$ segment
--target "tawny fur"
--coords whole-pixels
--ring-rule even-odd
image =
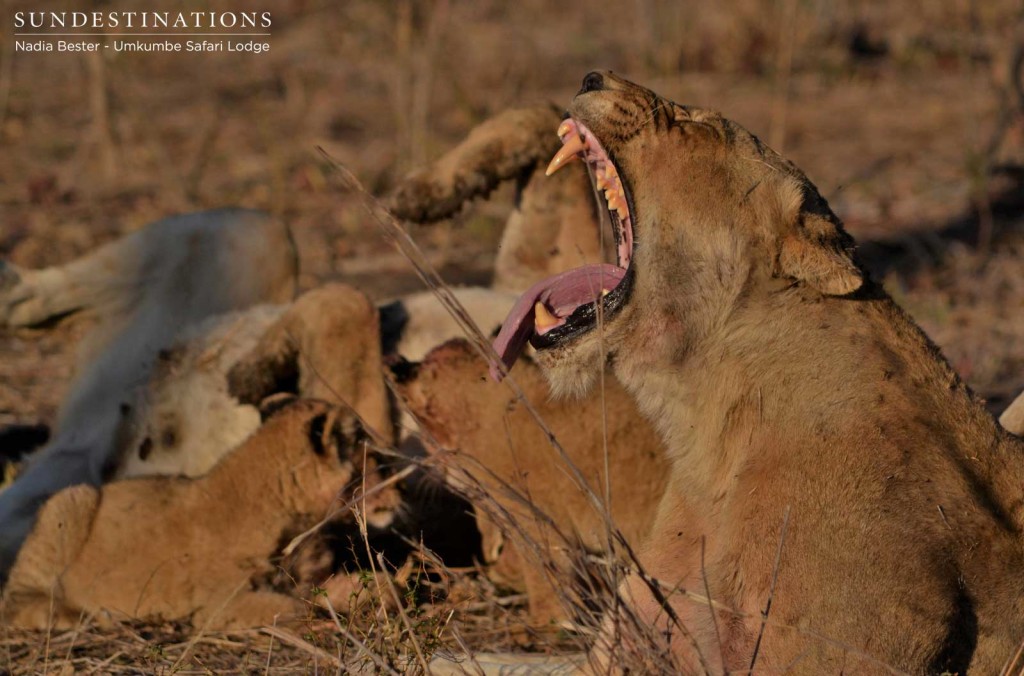
[[[84,485],[65,489],[47,501],[9,576],[0,613],[11,626],[43,628],[72,626],[85,614],[107,619],[191,620],[197,627],[246,627],[297,620],[309,613],[293,590],[283,593],[257,588],[256,579],[270,571],[283,543],[353,496],[365,481],[371,485],[380,481],[372,464],[364,466],[363,435],[356,417],[347,410],[308,400],[294,403],[272,417],[258,432],[230,454],[207,475],[197,479],[162,477],[116,481],[98,489]],[[389,495],[378,493],[368,500],[371,506],[388,500]],[[324,580],[308,580],[306,584],[321,584]]]
[[[96,485],[109,478],[167,474],[202,475],[259,424],[255,403],[283,388],[334,401],[360,383],[379,382],[379,362],[368,342],[376,339],[376,319],[366,303],[324,288],[290,306],[280,304],[213,316],[259,303],[284,303],[295,291],[296,256],[286,226],[257,212],[226,210],[166,219],[64,266],[28,272],[7,265],[0,268],[0,321],[12,326],[36,324],[70,312],[88,311],[98,323],[80,357],[80,375],[63,404],[57,436],[0,497],[0,577],[5,573],[32,524],[39,504],[62,487],[80,482]],[[542,180],[540,168],[558,141],[550,130],[558,115],[550,106],[503,114],[485,123],[449,155],[399,188],[394,203],[408,219],[429,220],[453,213],[466,201],[489,192],[501,181],[517,179],[517,203],[510,216],[496,267],[496,286],[518,290],[564,267],[599,260],[601,247],[589,186],[580,165],[552,180]],[[408,299],[409,322],[398,350],[417,360],[431,346],[462,332],[429,293]],[[492,330],[515,297],[485,290],[457,290],[457,294],[486,332]],[[383,441],[391,435],[382,391],[374,390],[352,404]]]
[[[673,471],[641,558],[647,573],[657,579],[686,632],[676,625],[638,577],[622,589],[635,611],[667,639],[682,669],[745,670],[751,666],[765,608],[774,583],[770,616],[755,667],[797,673],[882,672],[884,664],[909,673],[998,673],[1024,639],[1024,444],[999,427],[910,318],[856,265],[849,236],[806,176],[743,129],[710,111],[676,105],[618,77],[594,73],[569,107],[570,115],[591,130],[612,156],[630,196],[636,238],[631,295],[621,311],[605,318],[604,330],[537,354],[556,388],[578,391],[595,381],[601,350],[607,350],[614,372],[664,438]],[[706,583],[721,609],[714,624],[707,604],[670,592],[677,586],[700,593]],[[614,623],[610,617],[596,654],[609,658]]]
[[[428,223],[453,216],[469,201],[478,197],[486,197],[503,182],[515,178],[551,156],[560,144],[551,130],[551,124],[559,119],[560,112],[553,104],[504,111],[474,128],[463,142],[428,167],[416,170],[403,180],[389,200],[388,206],[397,217],[417,222]]]
[[[124,449],[119,452],[118,477],[128,477],[160,474],[200,476],[210,470],[216,462],[260,425],[258,406],[265,397],[284,392],[304,397],[344,403],[352,408],[381,441],[390,440],[390,414],[381,376],[381,357],[377,310],[361,292],[341,284],[329,284],[301,295],[292,305],[264,306],[212,318],[183,332],[180,342],[161,352],[154,375],[136,395],[137,403],[126,416]]]
[[[552,130],[559,123],[560,111],[553,106],[542,106],[505,111],[479,125],[457,146],[434,163],[409,175],[390,197],[389,205],[397,217],[423,223],[451,217],[473,198],[488,196],[503,181],[516,180],[515,204],[506,222],[495,263],[493,289],[522,292],[533,283],[558,272],[587,263],[600,263],[611,249],[612,241],[603,241],[595,209],[592,189],[581,164],[550,178],[544,177],[544,168],[560,143]]]
[[[433,350],[417,368],[414,378],[398,385],[399,394],[424,429],[424,436],[453,485],[466,491],[475,503],[486,559],[496,567],[492,574],[504,582],[523,588],[528,595],[532,623],[540,625],[567,618],[565,602],[579,599],[570,592],[560,595],[551,584],[564,585],[573,577],[564,553],[567,547],[581,547],[593,553],[613,551],[608,535],[615,528],[631,544],[645,540],[665,485],[668,465],[656,434],[640,416],[623,388],[610,375],[603,392],[595,392],[581,401],[554,401],[540,371],[528,361],[517,365],[514,380],[586,481],[586,489],[577,484],[542,428],[507,384],[495,384],[487,375],[488,365],[465,340],[455,340]],[[506,542],[509,515],[520,530]],[[554,560],[560,569],[550,572],[544,566]],[[598,504],[586,496],[587,489],[595,495]],[[606,484],[610,492],[610,503],[606,503]],[[539,557],[532,549],[542,547]]]
[[[291,305],[258,306],[248,310],[214,317],[184,331],[178,342],[161,352],[150,380],[138,390],[123,423],[116,477],[123,478],[158,474],[200,476],[211,469],[216,462],[260,425],[258,406],[267,397],[283,393],[350,404],[381,443],[391,440],[391,410],[381,376],[382,360],[377,308],[360,292],[343,284],[329,284],[303,294]],[[407,322],[396,349],[411,359],[421,358],[433,346],[462,332],[433,294],[424,292],[403,299]],[[498,325],[515,297],[484,289],[455,289],[454,294],[486,331]]]
[[[249,353],[232,365],[226,376],[230,393],[244,404],[257,404],[264,398],[282,390],[281,383],[292,382],[296,392],[303,396],[344,403],[358,412],[368,428],[385,444],[391,441],[391,419],[388,401],[381,374],[382,362],[377,309],[362,292],[341,284],[330,284],[303,295],[272,325],[262,334]]]
[[[0,326],[31,326],[75,313],[89,313],[96,324],[79,351],[76,377],[63,401],[52,441],[24,468],[15,484],[0,494],[0,578],[32,525],[38,505],[60,488],[80,482],[98,485],[106,478],[160,472],[200,473],[253,428],[256,412],[249,406],[234,407],[220,377],[231,358],[261,326],[258,319],[217,319],[200,326],[209,317],[263,303],[281,304],[291,300],[296,288],[297,257],[287,225],[258,212],[228,209],[167,218],[65,265],[39,270],[23,270],[0,260]],[[599,255],[600,243],[583,171],[552,181],[537,181],[539,163],[558,143],[549,126],[558,119],[554,107],[540,106],[497,116],[481,125],[467,140],[427,170],[412,176],[396,190],[393,206],[406,218],[427,221],[451,215],[470,199],[487,194],[503,181],[519,179],[517,206],[512,211],[497,264],[496,286],[519,290],[550,273]],[[191,358],[202,358],[206,349],[185,347],[217,342],[216,332],[235,321],[238,341],[227,350],[218,348],[214,363],[192,363]],[[487,325],[511,298],[497,303],[478,302]],[[420,355],[429,348],[416,325],[406,346]],[[191,444],[212,427],[216,432],[205,450],[193,452]],[[260,349],[284,349],[280,326]],[[306,382],[321,390],[308,359],[300,360]],[[192,413],[200,401],[210,401],[209,414],[197,419]],[[413,314],[410,324],[423,315],[439,317],[436,304],[425,313]],[[432,328],[430,334],[451,337],[460,333]],[[294,364],[297,352],[287,350]]]
[[[37,506],[59,489],[78,483],[98,485],[116,469],[123,438],[126,412],[130,412],[136,389],[148,382],[161,350],[170,346],[183,330],[211,316],[259,304],[289,301],[295,289],[296,260],[287,226],[259,212],[227,209],[164,219],[67,265],[39,270],[22,270],[0,263],[0,326],[29,326],[78,311],[91,314],[96,324],[80,348],[76,376],[62,402],[51,441],[29,461],[16,482],[0,494],[0,578],[7,569],[34,520]]]

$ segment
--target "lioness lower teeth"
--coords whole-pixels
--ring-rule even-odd
[[[535,328],[538,332],[558,325],[559,321],[554,315],[552,315],[543,302],[539,301],[535,304]]]

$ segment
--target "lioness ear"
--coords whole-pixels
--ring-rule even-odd
[[[864,283],[863,273],[852,260],[852,240],[838,224],[817,214],[802,213],[794,232],[786,236],[781,245],[779,264],[783,274],[804,282],[824,294],[838,296],[849,294],[859,289]]]

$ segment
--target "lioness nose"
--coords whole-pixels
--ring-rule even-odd
[[[604,89],[604,78],[602,74],[598,72],[590,72],[584,77],[581,89],[578,94],[582,94],[593,91],[598,91]]]

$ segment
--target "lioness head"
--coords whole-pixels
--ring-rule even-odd
[[[675,362],[702,341],[712,339],[737,305],[746,301],[752,289],[799,287],[812,294],[843,295],[859,290],[865,278],[852,258],[852,241],[806,175],[743,128],[712,111],[676,104],[607,71],[587,74],[558,131],[563,143],[548,169],[549,175],[576,157],[583,159],[603,200],[617,246],[615,264],[589,265],[539,282],[520,298],[495,341],[495,349],[509,368],[528,342],[534,345],[556,391],[581,393],[595,380],[606,360],[620,367],[626,356],[631,364]]]

